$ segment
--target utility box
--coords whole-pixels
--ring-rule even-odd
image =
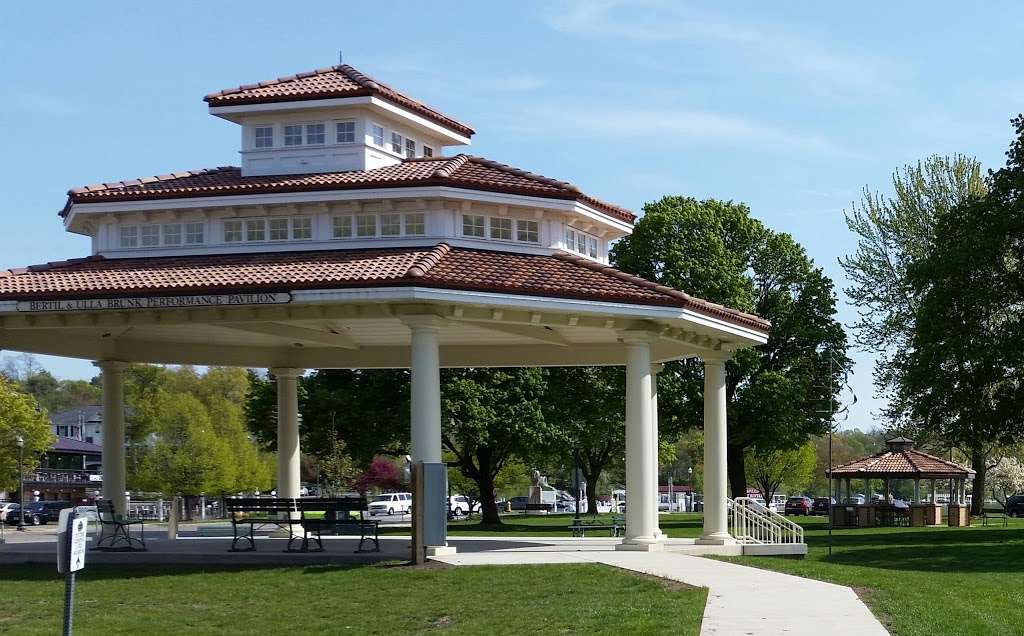
[[[442,547],[447,545],[447,466],[443,463],[414,462],[413,470],[413,561],[420,564],[425,561],[427,547]]]

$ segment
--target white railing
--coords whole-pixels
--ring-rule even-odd
[[[742,497],[729,501],[732,524],[732,534],[738,543],[745,544],[804,544],[804,535],[802,526],[773,511],[751,498]]]

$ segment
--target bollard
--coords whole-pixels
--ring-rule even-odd
[[[179,502],[179,497],[173,497],[168,516],[167,537],[169,540],[173,540],[177,538],[177,534]]]

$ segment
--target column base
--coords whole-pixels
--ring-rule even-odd
[[[652,552],[659,552],[664,551],[664,544],[661,540],[657,539],[628,539],[615,546],[615,551],[629,551]]]
[[[731,545],[736,544],[736,539],[727,533],[711,533],[713,534],[703,535],[695,541],[697,545]]]
[[[454,546],[425,546],[425,553],[427,557],[445,556],[449,556],[457,554],[457,548]]]

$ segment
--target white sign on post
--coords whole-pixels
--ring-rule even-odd
[[[65,574],[78,571],[84,568],[87,542],[88,522],[86,517],[75,517],[69,521],[69,517],[73,514],[73,509],[66,509],[60,511],[58,546],[58,573]]]

